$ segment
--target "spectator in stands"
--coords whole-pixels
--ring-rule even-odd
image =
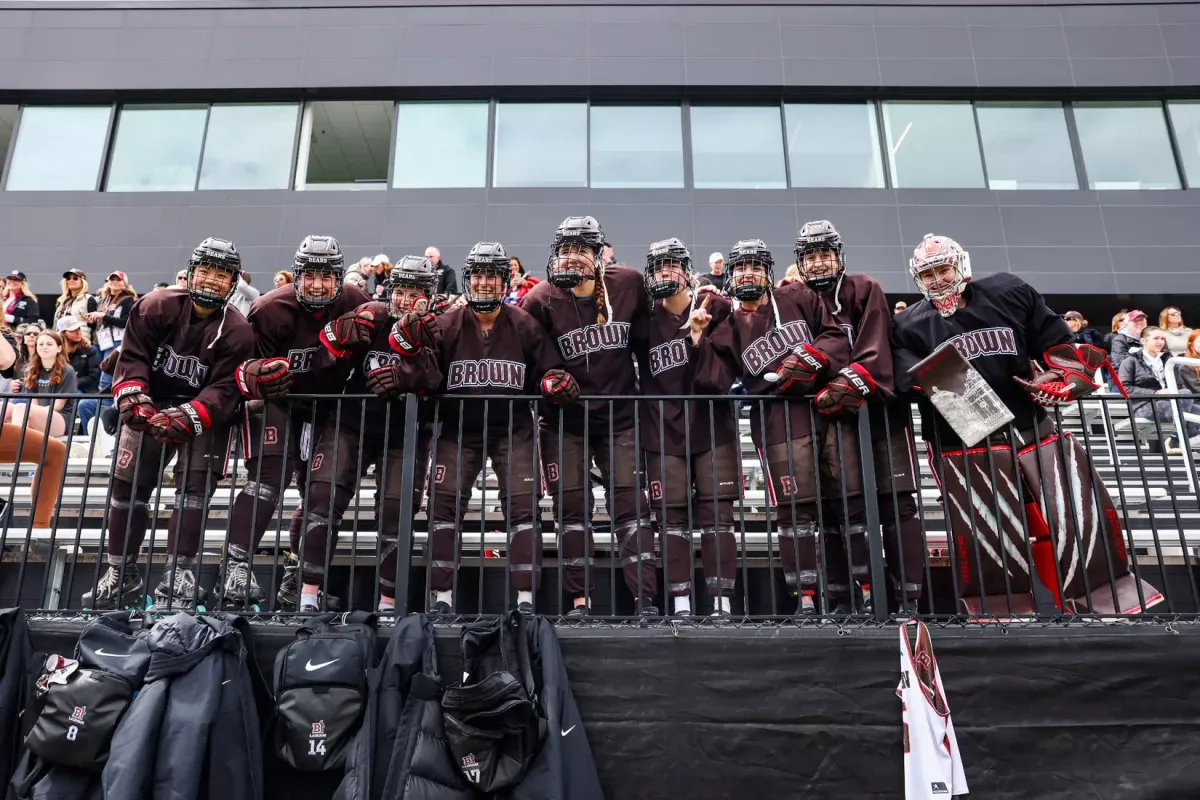
[[[1172,355],[1183,355],[1187,350],[1188,338],[1193,330],[1186,326],[1183,320],[1181,310],[1177,307],[1170,306],[1161,310],[1159,318],[1159,325],[1163,330],[1166,336],[1168,352]]]
[[[251,276],[249,272],[242,271],[241,280],[237,283],[228,303],[240,311],[244,316],[249,314],[251,303],[261,295],[259,290],[251,285]]]
[[[790,284],[800,282],[801,278],[798,264],[794,263],[787,268],[783,277],[775,284],[777,289]]]
[[[34,429],[24,430],[16,424],[4,424],[0,431],[0,463],[14,463],[40,464],[31,479],[31,498],[33,506],[32,527],[40,529],[51,528],[54,508],[57,502],[66,462],[67,449],[63,442],[52,438],[48,439],[40,432]],[[16,375],[17,355],[9,335],[0,335],[0,376],[11,379]],[[0,498],[0,527],[6,527],[9,511],[6,498]]]
[[[182,288],[186,289],[188,285],[187,274],[187,269],[178,271],[175,280],[175,286],[178,288]]]
[[[154,285],[152,292],[161,289],[170,288],[170,284],[163,282],[159,282]]]
[[[10,404],[6,411],[6,422],[21,426],[27,414],[29,429],[47,432],[50,436],[59,437],[65,435],[73,418],[73,400],[55,395],[72,395],[77,393],[77,384],[75,372],[68,362],[62,337],[54,331],[42,331],[37,338],[37,358],[27,366],[22,391],[34,396],[26,405]]]
[[[62,336],[68,361],[75,373],[78,392],[84,394],[96,393],[99,389],[100,371],[100,357],[99,352],[84,335],[85,325],[78,319],[72,317],[59,321],[57,330]]]
[[[1105,337],[1093,328],[1087,327],[1088,322],[1079,311],[1068,311],[1063,317],[1072,333],[1072,339],[1075,344],[1089,344],[1103,349],[1108,350]]]
[[[1140,348],[1127,354],[1119,368],[1119,378],[1131,397],[1142,398],[1171,393],[1167,387],[1166,368],[1168,357],[1165,332],[1157,327],[1149,326],[1140,331]],[[1135,418],[1154,419],[1156,415],[1159,422],[1165,426],[1172,420],[1172,400],[1139,399],[1133,401],[1133,413]],[[1185,426],[1190,445],[1194,447],[1200,447],[1200,423],[1186,422]],[[1195,400],[1179,400],[1181,413],[1194,413]],[[1176,447],[1169,440],[1167,444],[1168,452]]]
[[[38,321],[40,317],[36,295],[30,290],[25,273],[18,270],[12,270],[7,276],[3,294],[4,316],[5,322],[12,326]]]
[[[367,285],[367,281],[363,274],[355,268],[346,273],[344,280],[345,284],[353,285],[367,293]]]
[[[1114,315],[1112,319],[1111,332],[1105,335],[1106,348],[1111,352],[1112,344],[1118,333],[1120,328],[1125,324],[1126,316],[1128,313],[1128,309],[1122,309]]]
[[[99,349],[101,358],[106,356],[119,345],[123,338],[130,311],[138,296],[126,280],[126,274],[122,271],[114,271],[108,275],[106,285],[97,295],[96,310],[87,315],[94,332],[92,339]]]
[[[510,258],[510,280],[509,289],[504,301],[508,303],[518,303],[529,291],[534,285],[541,283],[539,279],[527,273],[518,257],[514,256]]]
[[[713,252],[709,257],[709,273],[700,276],[700,285],[707,285],[716,287],[722,294],[725,290],[726,277],[724,273],[724,255],[720,252]]]
[[[290,271],[282,270],[275,273],[274,280],[274,287],[279,288],[286,285],[290,285],[294,283],[294,274]]]
[[[450,295],[458,294],[457,280],[454,269],[448,267],[440,261],[440,250],[436,247],[430,246],[425,249],[425,257],[430,260],[438,274],[437,294]]]
[[[1140,310],[1134,309],[1127,313],[1123,324],[1113,337],[1110,360],[1114,369],[1120,370],[1120,366],[1127,356],[1132,355],[1141,348],[1141,335],[1147,325],[1147,319],[1145,313]]]
[[[601,264],[606,267],[613,264],[617,263],[615,257],[615,249],[607,242],[603,242],[601,250]]]
[[[63,273],[60,285],[62,293],[56,302],[56,308],[53,321],[56,325],[62,318],[71,317],[84,321],[87,313],[95,310],[95,300],[89,294],[89,288],[85,273],[78,269],[71,269]]]
[[[1179,382],[1181,391],[1200,395],[1200,367],[1180,366],[1178,372]],[[1200,330],[1195,330],[1188,336],[1187,348],[1184,356],[1200,360]]]
[[[91,421],[101,410],[112,407],[112,401],[106,398],[102,400],[92,399],[84,399],[79,402],[77,412],[83,432],[88,433]],[[111,387],[117,361],[120,355],[121,349],[117,348],[101,361],[99,367],[99,381],[98,392],[104,394],[111,394]],[[109,433],[115,433],[115,423]]]
[[[897,301],[894,306],[893,311],[893,315],[898,314],[903,311],[907,308],[907,303],[904,301]]]
[[[38,335],[45,329],[41,322],[39,320],[17,326],[16,330],[19,342],[18,349],[18,366],[21,376],[28,364],[33,362],[36,356],[36,343]]]
[[[390,278],[391,264],[389,257],[382,253],[375,256],[370,263],[371,275],[374,279],[373,296],[375,300],[383,300],[387,298],[386,285]]]

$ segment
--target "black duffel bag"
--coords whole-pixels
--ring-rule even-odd
[[[497,620],[467,626],[462,634],[464,680],[447,688],[442,697],[443,720],[450,746],[460,770],[478,792],[490,793],[517,785],[540,750],[546,736],[547,724],[540,710],[529,654],[528,638],[523,615],[514,611]]]

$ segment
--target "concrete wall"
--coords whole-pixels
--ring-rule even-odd
[[[93,2],[0,2],[0,99],[19,101],[83,99],[302,98],[302,89],[318,89],[320,96],[524,96],[796,98],[841,94],[862,97],[1098,97],[1193,96],[1200,81],[1200,7],[1144,3],[1044,6],[908,5],[660,4],[634,7],[581,3],[564,6],[453,5],[338,7],[336,0],[306,6],[219,8],[217,3]],[[367,192],[202,192],[171,194],[0,193],[0,240],[6,243],[1,268],[24,267],[39,291],[56,284],[63,268],[82,267],[96,280],[109,269],[124,268],[139,289],[170,278],[195,243],[208,234],[231,237],[243,250],[260,286],[289,261],[296,245],[307,232],[333,233],[351,256],[413,252],[433,243],[456,265],[475,240],[498,239],[540,272],[554,225],[568,213],[594,213],[624,259],[639,264],[649,241],[672,235],[686,239],[699,259],[748,235],[765,238],[786,266],[797,225],[818,216],[835,220],[848,240],[852,268],[876,273],[889,291],[907,291],[906,255],[926,231],[953,235],[969,248],[978,274],[1011,269],[1049,293],[1200,292],[1200,192],[995,192],[984,190],[810,190],[756,191],[483,189]]]

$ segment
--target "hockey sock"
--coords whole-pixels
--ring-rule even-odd
[[[678,614],[690,614],[691,610],[690,597],[685,596],[674,597],[674,611]]]
[[[395,609],[394,600],[389,600],[381,597],[378,609],[379,612],[393,612]]]
[[[301,601],[301,607],[310,606],[319,608],[320,602],[319,594],[314,593],[312,594],[306,592],[302,594]]]
[[[532,604],[533,598],[533,591],[518,590],[518,604],[524,603],[528,603]]]
[[[436,602],[446,603],[448,605],[452,605],[453,601],[452,591],[437,591],[435,594]]]
[[[731,613],[731,603],[729,597],[722,596],[715,599],[715,610]]]

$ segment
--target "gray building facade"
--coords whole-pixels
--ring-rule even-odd
[[[259,287],[289,264],[296,245],[306,233],[332,233],[351,257],[418,252],[433,244],[456,266],[475,240],[501,240],[535,272],[542,272],[553,228],[568,213],[591,213],[600,219],[621,260],[639,266],[648,243],[671,235],[685,239],[699,262],[743,237],[763,237],[786,267],[798,225],[814,217],[834,220],[847,240],[850,268],[875,274],[889,292],[912,293],[906,259],[923,234],[933,231],[956,237],[970,252],[975,273],[1017,272],[1047,294],[1200,294],[1200,192],[1186,189],[1195,133],[1182,123],[1200,84],[1200,6],[1150,3],[905,3],[670,2],[623,5],[381,0],[373,3],[248,0],[244,2],[20,2],[0,2],[0,102],[21,106],[339,101],[491,100],[488,137],[495,142],[496,106],[507,102],[669,103],[683,109],[683,182],[674,188],[607,188],[596,186],[496,186],[492,147],[485,185],[466,188],[388,188],[377,191],[297,191],[292,188],[177,191],[0,190],[1,268],[26,270],[36,291],[51,291],[63,269],[82,267],[96,284],[109,270],[124,269],[139,291],[172,276],[201,237],[218,234],[236,241]],[[688,109],[707,104],[777,106],[846,101],[874,106],[883,161],[878,186],[801,186],[786,122],[782,131],[794,178],[775,188],[699,188]],[[971,101],[978,122],[985,103],[1063,104],[1073,188],[1022,188],[1021,180],[998,188],[990,142],[981,126],[984,168],[981,185],[917,187],[893,164],[909,131],[889,130],[888,103],[897,101]],[[1124,178],[1101,182],[1079,110],[1114,103],[1159,108],[1177,188],[1149,189]],[[17,117],[6,169],[15,167],[24,110]],[[114,148],[112,129],[104,141],[106,163]]]

